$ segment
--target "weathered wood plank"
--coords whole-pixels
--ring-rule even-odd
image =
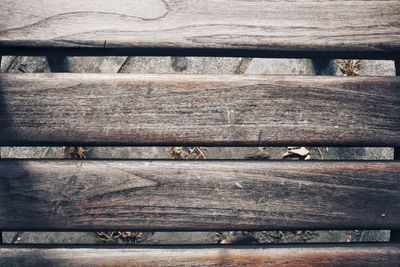
[[[364,52],[364,56],[389,53],[394,55],[400,51],[400,2],[396,0],[333,1],[323,0],[296,1],[278,0],[259,1],[241,0],[236,1],[224,0],[217,1],[203,0],[123,0],[107,1],[101,0],[91,1],[67,0],[49,1],[44,5],[39,5],[29,0],[2,0],[0,14],[0,47],[3,53],[10,52],[14,48],[21,48],[20,52],[28,52],[27,47],[44,48],[98,48],[102,54],[106,48],[125,48],[127,52],[138,54],[139,52],[162,54],[160,50],[172,48],[186,48],[191,49],[180,53],[196,54],[200,52],[195,49],[247,49],[254,52],[266,51],[271,55],[282,53],[281,55],[315,55],[319,53],[337,53],[336,56],[344,55],[348,52]],[[171,50],[165,53],[177,53]]]
[[[155,75],[78,74],[0,74],[0,145],[63,145],[67,144],[104,145],[259,145],[339,145],[400,146],[400,77],[327,77],[204,75]]]
[[[173,230],[193,230],[244,229],[248,230],[291,229],[400,229],[400,162],[298,162],[206,161],[51,161],[1,160],[0,166],[0,230],[87,230],[110,229]]]
[[[400,246],[396,244],[368,244],[362,245],[348,244],[346,245],[319,245],[260,247],[228,247],[156,248],[22,248],[0,247],[0,265],[5,266],[152,266],[222,266],[226,267],[231,266],[315,266],[358,266],[362,267],[369,266],[399,266],[400,258]]]
[[[400,147],[395,147],[394,150],[394,160],[400,160]],[[395,62],[396,76],[400,76],[400,59],[397,59]],[[400,88],[397,89],[400,90]]]
[[[400,160],[400,145],[399,147],[395,147],[394,150],[394,159],[396,160]],[[395,60],[395,66],[396,72],[396,76],[400,76],[400,59],[396,59],[398,60]],[[400,88],[397,89],[400,90]]]

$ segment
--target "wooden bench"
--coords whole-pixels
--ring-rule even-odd
[[[400,161],[313,161],[309,162],[255,161],[88,160],[82,161],[1,159],[0,164],[0,231],[117,230],[132,229],[144,231],[356,229],[388,229],[393,231],[392,241],[384,243],[287,245],[283,246],[200,246],[134,247],[21,246],[4,244],[0,246],[0,266],[236,266],[400,266],[400,246],[396,239],[396,230],[400,230]],[[255,76],[235,75],[143,75],[58,73],[54,74],[0,74],[0,145],[65,145],[106,146],[145,145],[273,146],[297,145],[320,146],[385,146],[400,147],[400,77]],[[180,0],[48,1],[42,4],[29,0],[0,0],[0,55],[34,55],[57,56],[80,55],[151,55],[340,58],[400,59],[400,1],[320,1]]]

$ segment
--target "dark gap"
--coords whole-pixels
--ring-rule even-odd
[[[151,48],[147,47],[113,48],[73,47],[36,47],[14,46],[2,46],[0,49],[0,55],[31,56],[187,56],[220,57],[243,57],[266,58],[296,58],[329,59],[337,58],[348,59],[386,59],[393,60],[398,56],[395,52],[381,51],[373,51],[375,52],[354,50],[344,51],[338,51],[302,50],[294,50],[253,49],[225,48],[218,49],[202,48],[180,48],[158,47]]]
[[[4,240],[4,244],[87,244],[103,244],[116,245],[120,244],[141,245],[215,245],[219,244],[228,245],[255,245],[278,244],[321,243],[354,243],[377,242],[388,242],[390,239],[390,230],[328,230],[295,230],[293,231],[178,231],[164,232],[160,231],[152,232],[118,231],[110,232],[91,232],[87,231],[75,232],[69,232],[65,231],[57,232],[42,232],[38,231],[32,232],[3,232]]]
[[[62,56],[48,56],[47,59],[48,64],[51,71],[52,72],[68,72],[69,66],[69,64],[66,57]]]
[[[288,147],[210,147],[160,146],[137,146],[133,147],[129,146],[114,147],[108,146],[100,147],[82,147],[85,152],[85,158],[90,159],[210,159],[214,160],[221,159],[276,160],[280,160],[284,158],[291,159],[298,157],[286,156],[289,150]],[[393,160],[394,149],[390,147],[305,147],[303,148],[299,147],[290,150],[295,154],[298,152],[299,159],[322,160]],[[20,159],[27,158],[25,159],[44,158],[49,159],[72,158],[82,158],[80,157],[68,157],[65,153],[65,147],[14,147],[4,146],[0,148],[0,156],[4,159],[10,159],[15,158]]]

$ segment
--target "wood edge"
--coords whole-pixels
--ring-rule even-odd
[[[137,249],[213,249],[251,249],[255,248],[264,249],[280,249],[303,248],[346,248],[370,248],[381,247],[396,248],[400,249],[400,244],[393,243],[386,241],[380,242],[328,242],[292,243],[279,243],[242,245],[230,244],[138,244],[134,246],[127,244],[69,244],[57,243],[53,244],[47,243],[4,243],[0,245],[0,249],[14,248],[25,249],[62,249],[66,248],[75,249],[96,249],[100,248],[109,249],[116,249],[120,248],[136,250]]]
[[[400,230],[391,230],[390,237],[390,241],[400,243]],[[400,146],[398,147],[394,147],[394,160],[396,161],[400,161]],[[396,59],[398,60],[395,60],[395,66],[396,76],[400,76],[400,59]]]

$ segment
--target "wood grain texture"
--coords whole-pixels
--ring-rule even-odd
[[[61,161],[47,161],[1,160],[0,168],[0,230],[89,230],[108,229],[163,230],[208,230],[329,229],[400,229],[400,162],[298,162],[206,161]]]
[[[213,266],[217,267],[250,266],[254,267],[259,266],[313,267],[356,266],[362,267],[371,266],[388,266],[393,267],[400,266],[400,246],[395,244],[381,244],[349,245],[318,245],[262,247],[230,247],[174,248],[54,248],[22,248],[0,247],[0,265],[5,266],[103,266],[147,266],[155,267],[160,266],[164,267],[173,266]]]
[[[400,146],[394,148],[394,160],[400,160]],[[396,72],[396,76],[400,76],[400,59],[396,59],[398,60],[395,60],[395,66]],[[400,90],[400,88],[397,89]],[[399,235],[400,237],[400,234]]]
[[[108,145],[282,145],[340,145],[400,146],[400,77],[326,77],[211,75],[135,75],[109,74],[0,74],[0,145],[7,145]]]
[[[157,50],[170,48],[213,49],[249,49],[255,51],[269,51],[274,53],[297,52],[334,52],[361,51],[371,54],[385,52],[399,53],[400,49],[400,2],[396,0],[366,0],[360,1],[338,0],[296,0],[292,1],[282,0],[253,1],[249,0],[221,0],[217,1],[205,0],[119,0],[112,1],[96,0],[82,2],[78,0],[59,0],[47,1],[44,5],[30,0],[1,0],[0,20],[0,48],[21,47],[23,52],[26,47],[59,48],[115,48],[127,48],[132,51],[140,48]]]

